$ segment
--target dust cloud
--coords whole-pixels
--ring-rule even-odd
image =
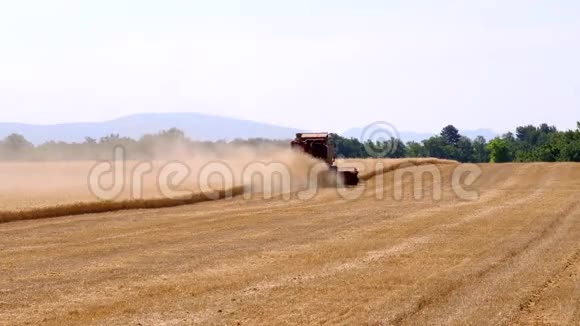
[[[104,200],[93,191],[95,187],[108,189],[120,183],[120,191],[113,199],[118,200],[177,197],[192,193],[216,191],[238,186],[245,186],[248,192],[274,195],[292,192],[312,186],[327,185],[338,181],[326,179],[328,168],[325,163],[302,153],[290,149],[273,146],[226,146],[209,150],[199,149],[194,151],[183,146],[166,144],[157,150],[153,160],[134,160],[124,161],[104,160],[22,162],[0,162],[0,210],[16,210]],[[96,166],[106,167],[99,177],[96,185],[90,173],[95,174]],[[124,157],[130,157],[130,153],[125,153]]]
[[[213,151],[199,152],[192,156],[181,156],[178,161],[183,163],[188,167],[189,183],[190,188],[201,191],[223,189],[234,186],[246,186],[249,193],[267,193],[273,195],[293,192],[310,187],[325,186],[336,184],[337,180],[332,180],[328,167],[324,162],[298,151],[273,147],[267,148],[237,147],[221,153]]]

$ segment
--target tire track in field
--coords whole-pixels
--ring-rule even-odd
[[[574,200],[576,194],[572,194],[568,199],[569,204],[562,210],[557,213],[554,220],[550,223],[537,235],[533,237],[519,247],[511,250],[502,258],[497,262],[492,261],[488,267],[478,271],[474,274],[466,276],[469,277],[473,276],[477,280],[488,277],[488,279],[493,272],[504,269],[503,282],[509,282],[509,278],[514,276],[516,272],[514,269],[505,271],[511,264],[508,262],[518,263],[519,269],[525,271],[526,261],[522,258],[546,249],[550,244],[567,235],[568,231],[574,222],[574,218],[577,214],[580,203]],[[416,308],[401,316],[395,321],[400,323],[408,318],[415,316],[434,303],[439,303],[449,300],[449,296],[465,286],[471,286],[474,284],[481,284],[483,281],[474,281],[467,284],[461,281],[458,283],[451,284],[442,292],[434,293],[430,296],[420,300]],[[467,310],[452,309],[452,314],[445,317],[446,322],[457,319],[460,320],[463,316],[473,312],[481,306],[477,303],[482,301],[484,296],[485,297],[494,291],[467,290],[463,290],[463,296],[457,295],[461,297],[461,303],[463,304],[468,300],[477,301],[467,306]],[[498,278],[485,284],[492,284],[495,288],[500,287]],[[427,317],[422,316],[423,319]]]
[[[493,273],[503,268],[511,262],[517,260],[520,256],[528,251],[538,247],[544,242],[548,240],[553,240],[550,236],[558,232],[563,222],[575,212],[579,205],[574,203],[566,208],[561,216],[553,221],[539,234],[533,237],[523,244],[523,245],[509,251],[499,260],[491,259],[488,265],[483,264],[485,267],[465,276],[464,278],[454,283],[449,284],[443,289],[423,297],[418,301],[413,309],[404,312],[398,315],[388,323],[397,324],[401,324],[419,314],[427,308],[435,304],[440,304],[448,300],[450,296],[466,286],[471,286],[482,283],[481,278],[489,277]],[[463,305],[468,300],[483,301],[483,297],[490,295],[481,293],[491,293],[494,291],[471,291],[461,298]],[[455,313],[447,316],[447,322],[453,322],[453,320],[470,314],[470,311],[454,309]],[[466,306],[474,310],[478,308],[477,302]]]
[[[576,267],[580,262],[580,249],[577,249],[566,261],[566,263],[562,266],[553,274],[538,288],[532,291],[529,297],[525,298],[519,306],[520,310],[510,321],[509,323],[520,324],[521,320],[524,315],[530,315],[532,312],[534,307],[541,301],[544,294],[552,289],[556,288],[561,281],[569,271]]]
[[[515,267],[509,270],[505,271],[503,278],[495,278],[494,288],[504,287],[504,289],[508,288],[510,280],[518,274],[525,270],[530,263],[521,257],[524,256],[531,256],[530,260],[534,261],[533,257],[538,257],[542,251],[547,251],[551,245],[566,235],[571,226],[571,220],[573,216],[578,216],[578,209],[580,205],[577,203],[573,203],[566,208],[559,217],[547,226],[538,236],[533,238],[524,246],[519,250],[515,252],[511,252],[509,257]],[[530,298],[524,299],[523,307],[525,307],[525,302],[535,302],[543,292],[541,291],[536,293],[532,293]],[[506,316],[497,321],[506,324],[510,318]],[[520,304],[517,314],[523,306]],[[506,284],[500,285],[502,280]],[[574,254],[574,259],[578,258]],[[533,297],[538,294],[537,298]],[[505,264],[502,268],[506,268]],[[478,299],[481,299],[481,294]]]
[[[534,305],[541,300],[542,294],[546,292],[549,289],[555,286],[571,268],[575,267],[580,261],[580,249],[577,249],[567,260],[565,264],[554,274],[539,288],[533,291],[529,297],[520,305],[520,310],[524,313],[529,313]]]

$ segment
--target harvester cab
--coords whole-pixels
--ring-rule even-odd
[[[337,173],[346,185],[357,185],[359,181],[358,174],[358,170],[354,168],[348,169],[343,168],[339,169],[336,163],[335,144],[331,141],[329,133],[322,132],[320,133],[297,133],[295,138],[291,143],[292,148],[303,152],[313,157],[324,161],[329,166],[329,170],[333,173]]]

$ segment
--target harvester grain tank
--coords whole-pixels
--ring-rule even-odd
[[[295,138],[291,143],[291,147],[301,151],[325,162],[328,166],[331,173],[336,173],[344,183],[346,185],[357,185],[359,181],[358,174],[358,170],[354,168],[348,169],[342,168],[338,168],[336,161],[336,156],[334,144],[331,140],[329,133],[323,132],[318,133],[297,133]]]

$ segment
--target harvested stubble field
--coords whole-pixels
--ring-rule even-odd
[[[441,175],[441,181],[425,178],[421,188],[427,189],[422,199],[414,199],[415,180],[410,176],[397,180],[394,166],[403,162],[385,162],[384,173],[366,173],[363,185],[350,190],[364,189],[359,199],[345,200],[335,189],[325,188],[310,200],[274,198],[268,199],[236,197],[232,199],[162,209],[132,210],[11,222],[0,225],[0,324],[176,324],[427,324],[576,324],[580,321],[580,164],[481,164],[482,175],[466,189],[479,192],[478,200],[461,200],[452,189],[452,176],[458,165],[433,162]],[[23,203],[3,205],[9,209],[21,209]],[[441,200],[435,200],[432,195],[441,186]],[[402,199],[394,199],[397,190],[402,190]],[[405,168],[412,172],[427,166]],[[377,162],[365,161],[371,167]]]

